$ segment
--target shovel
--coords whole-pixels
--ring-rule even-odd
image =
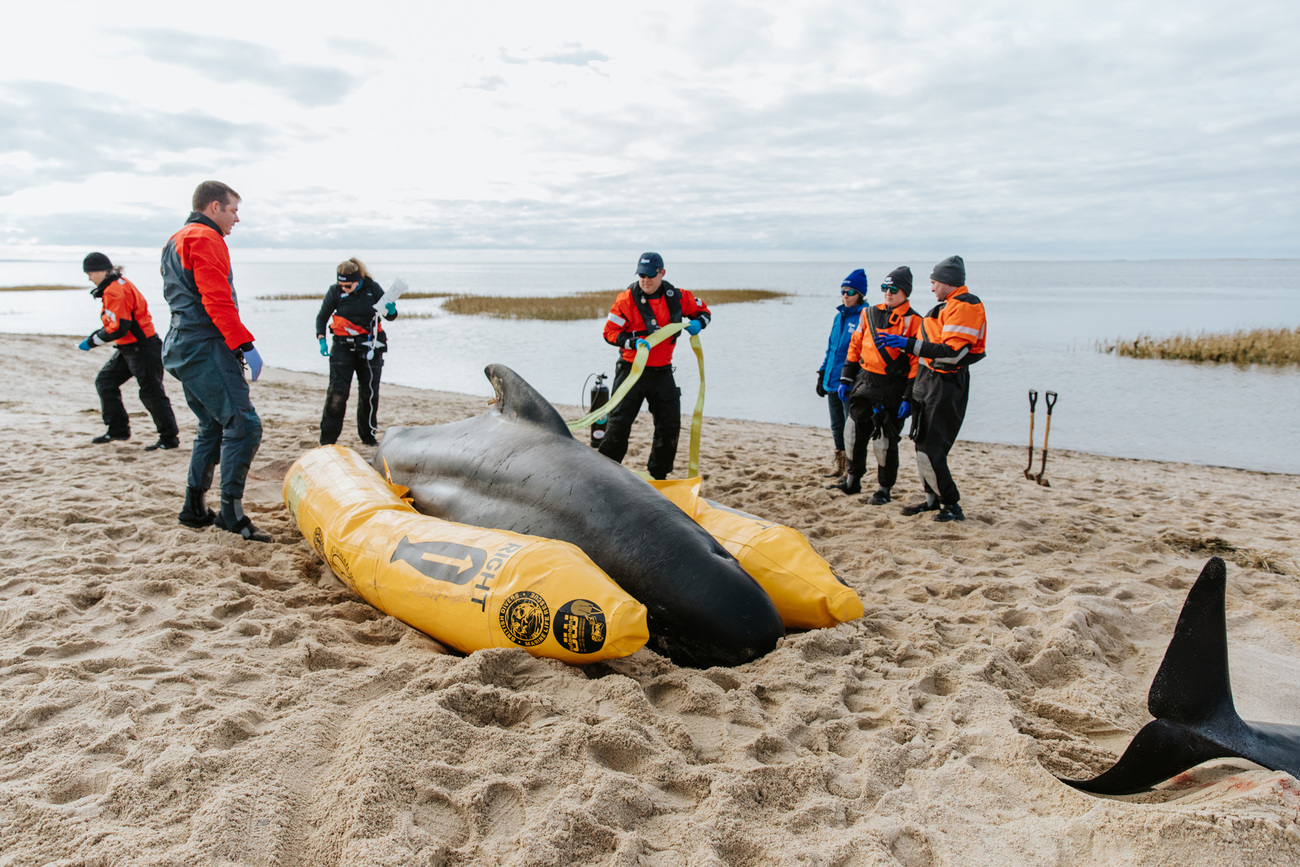
[[[1024,477],[1033,481],[1034,477],[1032,472],[1033,456],[1033,443],[1035,416],[1035,410],[1038,394],[1036,390],[1030,389],[1028,393],[1030,405],[1030,428],[1028,452],[1028,464],[1024,471]]]
[[[1050,426],[1053,407],[1057,399],[1057,393],[1048,390],[1045,394],[1045,401],[1047,408],[1047,418],[1045,426],[1043,445],[1042,460],[1039,473],[1035,477],[1036,482],[1043,486],[1050,486],[1049,481],[1044,476],[1048,450],[1048,437],[1050,433]]]

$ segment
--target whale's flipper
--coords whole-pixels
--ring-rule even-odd
[[[1246,722],[1237,713],[1232,699],[1227,652],[1225,612],[1226,566],[1217,556],[1207,563],[1185,602],[1164,659],[1148,695],[1148,709],[1156,719],[1140,730],[1115,766],[1091,780],[1061,779],[1069,785],[1092,793],[1118,795],[1142,791],[1209,759],[1229,757],[1241,758],[1300,777],[1300,726]]]
[[[544,398],[525,380],[507,366],[500,364],[489,364],[483,371],[497,392],[493,410],[508,418],[512,418],[538,425],[566,438],[572,438],[572,434],[561,416],[551,403]]]

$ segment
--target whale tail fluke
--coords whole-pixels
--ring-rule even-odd
[[[1207,563],[1187,597],[1163,661],[1153,681],[1148,697],[1148,709],[1156,719],[1141,728],[1115,766],[1090,780],[1061,779],[1079,790],[1099,794],[1120,795],[1143,791],[1198,764],[1216,758],[1239,757],[1272,769],[1300,775],[1300,726],[1252,723],[1242,720],[1235,710],[1230,685],[1225,621],[1226,567],[1222,558],[1214,557]]]

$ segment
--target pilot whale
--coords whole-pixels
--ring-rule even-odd
[[[699,668],[742,664],[769,652],[785,632],[772,600],[727,551],[683,511],[639,477],[575,439],[556,409],[510,368],[495,363],[484,369],[497,394],[491,409],[482,415],[444,425],[388,428],[373,462],[375,468],[406,488],[417,510],[450,521],[568,541],[581,549],[618,584],[646,607],[651,647],[679,664]]]
[[[1164,658],[1148,693],[1148,708],[1155,719],[1140,729],[1114,767],[1089,780],[1061,779],[1070,786],[1095,794],[1120,795],[1143,791],[1202,762],[1218,758],[1243,758],[1267,768],[1300,777],[1300,726],[1246,721],[1237,714],[1231,693],[1225,623],[1226,568],[1223,559],[1215,557],[1208,562],[1188,594]]]

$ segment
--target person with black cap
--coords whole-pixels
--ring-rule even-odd
[[[87,351],[96,346],[114,342],[115,351],[97,375],[95,384],[101,403],[101,412],[107,431],[91,440],[97,444],[130,439],[130,419],[122,401],[121,386],[129,379],[135,376],[141,402],[152,418],[159,437],[156,443],[145,447],[146,451],[176,449],[179,445],[177,421],[163,385],[162,341],[157,335],[146,301],[135,285],[122,276],[122,268],[114,266],[105,254],[93,251],[83,259],[83,270],[94,287],[90,294],[101,301],[101,327],[77,345],[80,350]]]
[[[664,279],[665,270],[662,257],[653,251],[640,256],[636,270],[637,279],[616,297],[605,324],[603,334],[605,341],[619,348],[620,358],[616,365],[612,388],[615,393],[630,373],[638,348],[644,345],[649,348],[646,338],[669,323],[686,322],[685,332],[693,336],[709,324],[712,312],[689,291],[677,288]],[[671,362],[677,335],[652,347],[640,377],[620,403],[610,412],[605,436],[599,448],[600,453],[620,463],[626,455],[630,430],[643,401],[648,404],[654,422],[654,432],[646,469],[654,479],[665,479],[673,467],[680,435],[681,419],[680,390],[675,383]]]
[[[987,326],[985,312],[981,300],[967,289],[964,260],[959,256],[951,256],[937,264],[931,274],[932,290],[939,304],[925,315],[920,333],[911,337],[884,333],[875,335],[876,346],[902,350],[920,359],[920,367],[913,388],[912,404],[916,418],[913,431],[919,471],[926,494],[926,501],[902,508],[904,516],[938,510],[934,520],[941,522],[965,520],[959,492],[947,465],[947,456],[956,439],[964,418],[969,396],[969,367],[985,357]]]
[[[238,208],[242,198],[223,182],[205,181],[194,190],[191,212],[185,225],[170,238],[162,252],[161,267],[165,297],[171,310],[171,325],[163,345],[165,369],[181,381],[188,404],[199,423],[192,449],[185,500],[178,519],[181,524],[196,528],[213,525],[252,541],[271,542],[273,537],[254,526],[241,508],[248,473],[261,441],[262,423],[251,402],[250,387],[243,374],[246,366],[254,383],[259,377],[263,366],[252,334],[241,321],[226,238],[239,221]],[[221,467],[221,507],[215,514],[204,501],[218,463]]]
[[[906,265],[892,270],[881,286],[885,301],[863,312],[858,328],[852,336],[836,389],[847,402],[852,423],[847,435],[848,461],[846,476],[832,486],[850,495],[860,493],[865,470],[867,446],[871,443],[877,462],[877,489],[870,501],[874,506],[891,502],[891,490],[897,479],[898,449],[903,422],[910,412],[911,392],[918,365],[915,358],[900,350],[875,346],[874,339],[880,333],[913,338],[920,330],[920,317],[911,309],[912,273]]]
[[[316,319],[316,332],[321,355],[329,358],[329,380],[325,404],[320,425],[320,445],[336,444],[342,430],[353,375],[359,387],[356,418],[358,437],[363,445],[377,446],[377,415],[379,390],[385,353],[388,347],[387,336],[380,322],[380,306],[384,309],[383,318],[391,322],[398,316],[395,301],[383,302],[384,290],[371,276],[360,259],[352,257],[337,265],[335,282],[326,292]],[[327,342],[326,333],[332,334],[332,342]]]
[[[828,401],[834,449],[834,469],[824,477],[843,477],[847,466],[844,434],[847,406],[839,396],[837,388],[839,377],[849,351],[849,345],[858,326],[866,292],[867,278],[865,271],[859,268],[851,272],[842,282],[839,290],[842,303],[838,305],[822,365],[818,370],[816,393]]]

